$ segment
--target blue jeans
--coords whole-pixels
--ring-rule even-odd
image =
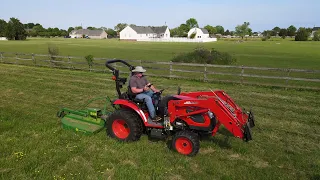
[[[145,99],[143,100],[145,101],[148,108],[149,114],[151,118],[154,118],[156,114],[155,115],[155,110],[152,100],[153,91],[149,90],[151,91],[144,92],[137,95],[136,94],[136,98],[141,100]]]

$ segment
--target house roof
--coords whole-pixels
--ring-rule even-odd
[[[317,31],[320,30],[320,27],[315,27],[311,30],[313,31]]]
[[[200,28],[204,35],[205,34],[209,34],[208,30],[204,28]]]
[[[103,32],[105,30],[96,30],[82,29],[78,29],[80,30],[75,30],[71,31],[71,34],[81,34],[91,36],[100,36]]]
[[[165,33],[165,32],[167,28],[167,26],[162,26],[158,27],[154,26],[138,26],[130,25],[131,28],[139,34],[155,34],[153,33],[158,34]]]

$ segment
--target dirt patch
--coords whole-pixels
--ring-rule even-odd
[[[209,154],[215,152],[215,149],[211,148],[204,148],[199,150],[201,151],[198,153],[203,154]]]
[[[131,165],[129,166],[137,167],[137,164],[134,162],[130,160],[124,160],[122,163],[125,165]]]
[[[229,159],[234,160],[240,159],[240,155],[238,154],[231,154],[229,157]]]
[[[269,166],[269,163],[264,161],[259,161],[255,163],[254,167],[259,168],[265,168]]]

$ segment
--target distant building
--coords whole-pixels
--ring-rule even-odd
[[[5,37],[0,37],[0,40],[7,40],[7,38]]]
[[[107,33],[103,30],[94,30],[84,29],[80,29],[78,30],[74,30],[70,32],[69,36],[72,38],[83,38],[83,36],[87,38],[94,39],[103,39],[107,38]]]
[[[312,30],[311,37],[313,38],[314,37],[314,33],[319,30],[320,30],[320,27],[314,27]]]
[[[123,29],[120,33],[120,40],[128,40],[137,41],[143,39],[155,38],[168,39],[170,38],[170,32],[168,27],[166,26],[140,26],[130,25]]]
[[[195,33],[195,35],[194,39],[205,39],[210,38],[210,36],[208,30],[204,28],[192,28],[188,33],[188,37],[189,39],[191,35]]]

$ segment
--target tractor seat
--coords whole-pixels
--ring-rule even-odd
[[[131,100],[136,103],[138,103],[140,104],[141,102],[141,104],[144,103],[144,100],[139,99],[135,98]]]

